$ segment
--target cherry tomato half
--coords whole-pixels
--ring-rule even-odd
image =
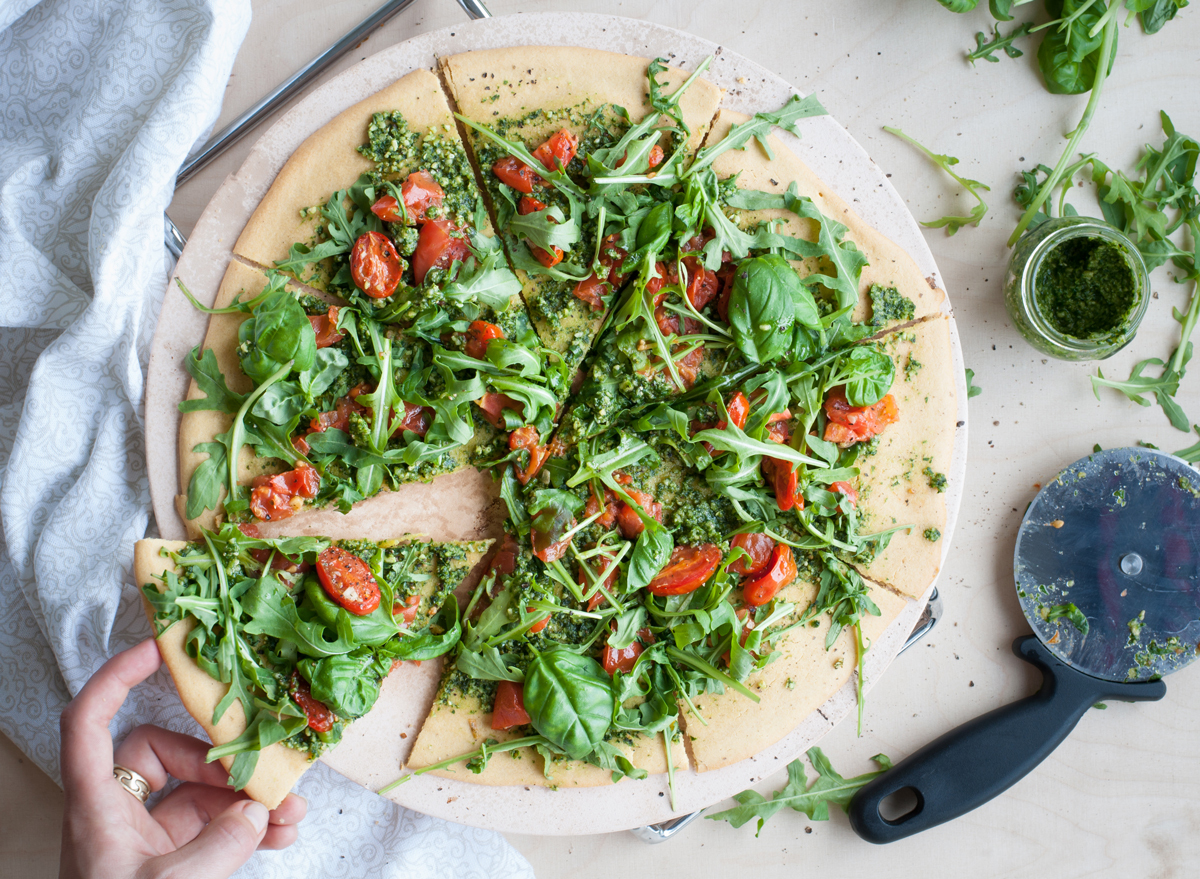
[[[687,271],[688,279],[686,294],[693,307],[699,312],[716,299],[721,286],[716,273],[711,270],[704,268],[696,257],[686,257],[683,262]]]
[[[618,580],[620,567],[618,565],[613,567],[612,571],[602,585],[607,590],[611,593]],[[596,578],[600,576],[612,561],[611,557],[605,555],[598,558],[598,564],[592,567],[592,571]],[[608,601],[603,593],[598,588],[588,601],[587,610],[592,611],[603,602]],[[578,583],[586,589],[591,588],[591,584],[583,568],[585,563],[581,562],[578,574]]]
[[[381,221],[397,223],[404,222],[405,218],[401,212],[398,200],[393,196],[389,195],[385,195],[378,198],[371,206],[371,210]]]
[[[561,262],[564,256],[563,250],[557,246],[553,246],[551,252],[535,245],[531,242],[527,242],[530,252],[540,264],[547,268],[551,268]]]
[[[431,407],[417,405],[404,402],[405,411],[403,419],[397,431],[410,431],[423,438],[427,433],[435,414],[435,410]]]
[[[518,203],[518,215],[526,215],[547,209],[546,204],[538,199],[531,196],[522,196]]]
[[[551,613],[547,613],[532,625],[529,630],[529,633],[534,634],[540,633],[548,624],[551,617]],[[526,610],[531,613],[536,611],[536,608],[531,607],[527,607]]]
[[[663,162],[665,155],[665,153],[661,145],[656,144],[652,148],[648,156],[648,163],[650,168],[655,168]]]
[[[469,248],[465,238],[450,234],[455,228],[447,219],[431,219],[423,223],[419,234],[417,247],[412,258],[414,278],[418,284],[423,283],[429,270],[433,268],[447,268],[455,261],[462,261],[468,254]]]
[[[573,160],[578,148],[578,137],[567,129],[562,129],[552,135],[542,144],[533,151],[532,155],[540,161],[551,172],[564,168]]]
[[[523,697],[523,684],[510,681],[500,681],[497,685],[491,724],[492,728],[498,730],[505,730],[530,723],[530,717],[524,706]]]
[[[409,175],[401,187],[401,193],[409,218],[414,222],[424,221],[427,217],[430,208],[436,206],[440,207],[444,199],[444,191],[438,182],[426,170],[418,170]]]
[[[871,406],[855,407],[848,403],[843,388],[838,388],[831,392],[824,405],[827,421],[824,439],[845,446],[869,439],[878,434],[888,425],[898,421],[898,409],[892,394],[887,395]]]
[[[508,409],[515,411],[519,414],[523,413],[523,404],[504,394],[490,392],[474,402],[479,407],[482,417],[499,430],[505,428],[502,414],[503,410]]]
[[[297,672],[293,672],[289,682],[289,693],[292,699],[304,712],[307,718],[308,727],[319,733],[327,733],[332,729],[334,721],[334,714],[325,704],[317,700],[312,696],[309,684]]]
[[[831,491],[841,493],[847,497],[852,507],[856,507],[858,500],[858,493],[851,483],[843,481],[837,481],[830,484],[829,489]]]
[[[522,426],[511,432],[509,436],[509,447],[512,451],[523,449],[529,453],[529,460],[526,468],[521,468],[514,460],[513,465],[514,473],[522,485],[526,484],[537,475],[549,454],[549,447],[540,446],[540,434],[534,426]]]
[[[617,525],[623,537],[628,540],[636,539],[644,529],[644,523],[634,508],[627,503],[623,502],[619,505],[616,518]],[[655,501],[651,495],[635,489],[626,489],[627,494],[641,507],[643,511],[657,521],[661,522],[663,510],[662,505]]]
[[[351,276],[356,286],[371,298],[380,299],[390,297],[399,285],[405,265],[392,242],[386,235],[378,232],[366,232],[356,240],[350,255]]]
[[[721,560],[721,552],[717,546],[708,543],[697,546],[678,546],[674,548],[666,566],[649,582],[647,588],[652,594],[661,596],[684,594],[694,591],[704,584],[717,568]]]
[[[745,576],[757,576],[765,570],[770,561],[776,542],[770,537],[761,533],[742,533],[734,536],[730,546],[742,549],[749,555],[749,559],[742,557],[730,564],[729,568],[731,572]]]
[[[610,676],[619,670],[625,673],[630,672],[644,649],[641,643],[635,640],[627,647],[619,649],[605,645],[602,654],[602,664],[604,669]]]
[[[608,294],[611,289],[594,271],[590,276],[577,284],[573,291],[574,296],[589,305],[595,310],[602,310],[606,307],[602,297]]]
[[[393,606],[393,617],[400,616],[406,624],[411,624],[416,618],[421,601],[420,595],[411,595],[404,602],[396,601]]]
[[[528,166],[513,156],[506,156],[496,161],[492,167],[493,174],[505,184],[517,191],[526,194],[532,194],[534,182],[540,182],[540,177]]]
[[[346,336],[336,329],[339,316],[339,308],[331,305],[326,315],[310,315],[308,319],[313,328],[316,338],[317,348],[324,348],[329,347],[341,341]]]
[[[496,325],[482,320],[476,320],[469,325],[466,335],[466,341],[464,351],[468,356],[481,360],[485,358],[488,346],[493,339],[504,339],[505,335],[502,329]]]
[[[794,581],[797,575],[797,566],[790,546],[780,543],[774,548],[768,568],[759,577],[743,584],[743,594],[747,605],[758,607],[770,601],[780,589]]]
[[[793,509],[802,510],[804,506],[804,499],[799,488],[797,471],[791,462],[784,459],[769,457],[764,457],[761,464],[763,474],[772,484],[775,493],[777,506],[783,512]]]
[[[594,523],[604,529],[609,529],[615,524],[618,510],[616,498],[612,491],[604,487],[604,510]],[[584,512],[586,519],[600,512],[600,501],[592,488]]]
[[[512,573],[515,569],[519,550],[519,544],[513,536],[506,532],[490,564],[490,570],[500,576],[505,576]]]
[[[250,510],[255,517],[263,521],[276,521],[288,518],[300,509],[303,498],[312,498],[316,496],[320,486],[320,477],[316,470],[303,461],[299,461],[295,469],[271,476],[260,476],[255,478],[250,498]]]
[[[363,560],[346,550],[332,545],[318,555],[317,569],[318,577],[327,594],[336,602],[352,614],[365,616],[373,612],[380,605],[381,595],[379,587],[367,564]]]

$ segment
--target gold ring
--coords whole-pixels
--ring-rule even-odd
[[[144,805],[150,796],[151,788],[147,779],[137,772],[119,764],[113,764],[113,775],[117,782],[128,792],[136,798]]]

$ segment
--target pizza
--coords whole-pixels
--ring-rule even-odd
[[[747,117],[722,108],[717,86],[665,62],[587,49],[521,47],[441,58],[438,74],[419,69],[337,116],[291,156],[242,232],[212,308],[206,338],[184,361],[192,382],[181,408],[179,509],[193,543],[139,548],[139,575],[184,702],[210,733],[235,782],[266,802],[282,796],[309,759],[333,743],[314,731],[310,709],[340,725],[364,714],[373,700],[346,695],[353,679],[375,691],[395,660],[438,658],[442,679],[406,767],[492,785],[593,786],[691,767],[700,772],[736,763],[777,741],[856,675],[871,644],[938,574],[957,406],[944,298],[901,249],[863,222],[771,132],[802,134],[805,120],[825,112],[811,96]],[[330,513],[382,504],[382,493],[420,493],[432,516],[459,491],[453,473],[489,474],[495,541],[485,559],[478,545],[394,544],[423,523],[375,517],[370,541],[345,543],[311,535]],[[231,642],[255,657],[253,679],[231,682]],[[349,595],[328,570],[334,555],[358,572]],[[284,604],[307,631],[258,618]],[[407,601],[414,575],[424,585],[415,617]],[[336,661],[320,655],[331,642],[349,649]],[[360,590],[380,597],[368,610],[355,604]],[[395,560],[406,552],[425,559],[417,569]],[[276,601],[255,600],[269,580]],[[362,674],[330,675],[355,661]],[[450,546],[461,564],[442,570]]]

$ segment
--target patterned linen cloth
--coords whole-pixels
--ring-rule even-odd
[[[58,718],[64,705],[106,658],[150,635],[131,576],[132,544],[153,529],[143,446],[143,394],[149,347],[169,270],[163,239],[163,212],[171,199],[176,171],[215,120],[234,58],[249,25],[250,7],[244,0],[0,0],[0,606],[0,729],[53,778],[59,779]],[[298,785],[311,804],[297,844],[283,852],[258,854],[238,876],[506,877],[533,876],[528,864],[498,834],[462,827],[396,807],[317,764]],[[164,670],[134,692],[112,727],[117,740],[138,723],[150,722],[195,734],[200,730],[185,712]]]

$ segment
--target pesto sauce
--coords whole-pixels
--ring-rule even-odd
[[[1137,285],[1135,276],[1119,245],[1099,237],[1090,236],[1067,239],[1049,251],[1043,258],[1035,278],[1035,295],[1037,306],[1049,323],[1064,335],[1081,338],[1102,336],[1119,329],[1128,317],[1136,301]]]
[[[889,323],[901,322],[912,320],[915,315],[915,306],[913,302],[899,293],[895,287],[885,288],[877,284],[873,284],[869,291],[872,315],[870,325],[874,327],[881,327]]]

